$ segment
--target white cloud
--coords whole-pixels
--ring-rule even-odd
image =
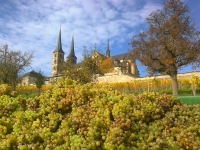
[[[81,0],[44,0],[40,1],[36,0],[35,1],[19,0],[15,1],[13,0],[3,1],[0,7],[0,44],[8,43],[11,49],[31,52],[34,51],[35,58],[33,59],[32,68],[36,70],[41,69],[47,75],[51,75],[52,53],[56,47],[60,25],[61,24],[63,49],[66,57],[68,55],[70,47],[72,34],[74,33],[76,54],[80,62],[83,51],[83,46],[92,47],[94,47],[94,43],[97,43],[97,47],[104,52],[106,49],[106,45],[108,37],[110,38],[110,42],[112,54],[123,53],[123,51],[127,51],[127,49],[123,49],[123,44],[127,45],[130,41],[131,35],[135,34],[135,28],[145,23],[145,19],[151,11],[152,11],[162,6],[158,3],[151,3],[144,0],[139,1],[137,0],[89,0],[85,1]]]
[[[120,13],[112,9],[109,9],[109,10],[105,12],[105,15],[107,19],[111,20],[117,18],[117,14],[118,16],[119,14]]]

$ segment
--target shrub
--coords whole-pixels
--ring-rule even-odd
[[[0,97],[2,95],[6,95],[10,94],[12,88],[6,84],[1,84],[0,87]]]

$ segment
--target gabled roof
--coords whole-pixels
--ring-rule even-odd
[[[32,77],[37,77],[38,75],[38,73],[33,70],[29,72],[24,75],[23,77],[29,76]]]
[[[55,50],[53,51],[56,52],[60,52],[64,54],[64,50],[63,52],[62,48],[61,35],[61,27],[60,29],[58,39],[57,46]]]
[[[114,60],[118,59],[119,60],[126,60],[133,59],[131,57],[131,53],[127,52],[127,53],[116,55],[110,57]]]
[[[94,50],[93,55],[98,55],[104,57],[106,56],[104,55],[98,51],[96,50]]]

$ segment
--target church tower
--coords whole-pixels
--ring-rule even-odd
[[[66,57],[66,61],[73,65],[77,63],[77,57],[75,56],[74,45],[74,38],[72,35],[72,40],[71,44],[70,51],[69,55]]]
[[[110,57],[110,51],[109,42],[109,38],[108,40],[106,53],[106,57]]]
[[[53,53],[52,68],[52,76],[56,76],[60,74],[61,74],[62,68],[61,68],[64,62],[64,51],[62,49],[61,34],[61,27],[60,29],[58,39],[57,46]]]

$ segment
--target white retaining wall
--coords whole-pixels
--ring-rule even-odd
[[[103,75],[105,76],[98,77],[98,81],[99,83],[108,82],[130,82],[136,80],[145,80],[160,79],[169,79],[171,78],[167,75],[160,76],[146,77],[141,77],[137,78],[126,75],[114,73],[111,73],[107,74]],[[178,74],[178,78],[191,78],[192,75],[195,75],[200,77],[200,72],[189,72],[191,73],[186,73]]]

